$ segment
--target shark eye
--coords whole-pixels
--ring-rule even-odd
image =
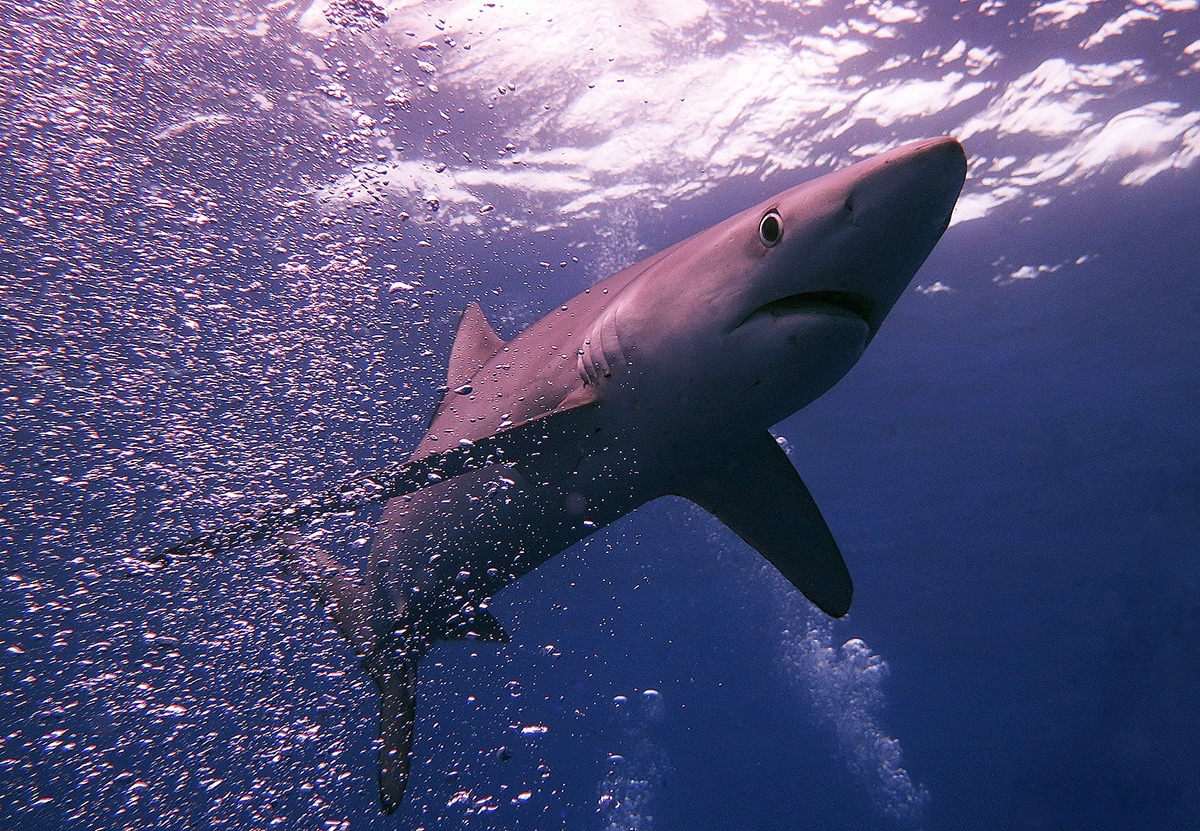
[[[768,248],[773,247],[779,243],[782,238],[783,232],[782,218],[777,210],[771,209],[761,218],[758,229],[761,242]]]

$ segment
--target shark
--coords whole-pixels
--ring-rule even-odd
[[[410,773],[417,710],[419,661],[440,641],[508,642],[510,636],[488,608],[494,595],[547,560],[650,501],[667,496],[684,497],[710,512],[763,557],[820,610],[836,619],[849,612],[854,585],[839,546],[808,489],[770,428],[820,397],[854,366],[947,228],[968,170],[964,149],[954,138],[940,137],[910,143],[794,186],[596,283],[507,341],[497,334],[476,302],[466,307],[450,352],[445,395],[410,458],[362,481],[191,539],[164,552],[170,555],[223,551],[240,544],[279,537],[287,561],[309,576],[336,625],[358,654],[380,693],[379,799],[386,814],[400,808]],[[385,502],[361,577],[298,531],[315,516],[371,501]]]

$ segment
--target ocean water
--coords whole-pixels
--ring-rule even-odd
[[[1195,0],[1112,2],[527,2],[17,3],[0,0],[0,615],[0,827],[7,829],[359,828],[452,829],[1200,829],[1200,322],[1200,15]],[[267,505],[285,503],[405,457],[437,404],[457,317],[475,299],[506,339],[598,279],[780,190],[906,141],[948,133],[963,140],[971,166],[954,222],[859,364],[830,393],[776,427],[839,540],[856,582],[855,607],[844,620],[828,621],[718,522],[681,499],[655,501],[505,589],[491,606],[514,642],[440,644],[423,663],[416,753],[406,804],[393,818],[379,812],[375,786],[376,690],[322,611],[267,545],[153,567],[146,558],[193,533]],[[370,540],[361,516],[342,553],[353,562]]]

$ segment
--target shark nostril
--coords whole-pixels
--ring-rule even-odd
[[[844,207],[847,212],[854,212],[854,199],[852,194],[846,197]]]

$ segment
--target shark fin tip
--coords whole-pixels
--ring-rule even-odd
[[[844,618],[848,614],[851,605],[850,596],[843,598],[832,598],[810,599],[820,610],[830,617],[836,619]]]

